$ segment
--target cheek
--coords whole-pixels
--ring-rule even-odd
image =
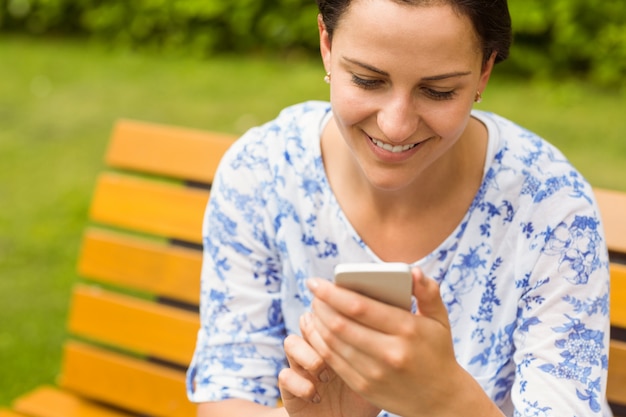
[[[362,121],[375,113],[376,106],[372,97],[367,97],[354,88],[348,88],[344,86],[331,90],[330,99],[334,114],[337,119],[340,119],[340,123],[346,127],[349,127]]]
[[[426,124],[438,135],[444,138],[457,139],[464,131],[470,119],[471,106],[469,107],[464,103],[459,102],[453,103],[451,102],[446,105],[441,105],[434,107],[429,111],[423,112],[422,121]]]

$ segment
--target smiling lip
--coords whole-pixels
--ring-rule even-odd
[[[420,144],[416,143],[404,145],[398,145],[394,146],[390,144],[381,141],[368,136],[371,142],[377,147],[393,153],[399,153],[408,151],[414,148]]]

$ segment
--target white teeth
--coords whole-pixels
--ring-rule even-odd
[[[403,152],[411,149],[418,145],[417,144],[399,145],[393,146],[373,138],[370,138],[373,143],[377,146],[385,150],[395,153]]]

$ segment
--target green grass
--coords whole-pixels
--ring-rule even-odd
[[[308,99],[323,99],[328,95],[321,64],[317,60],[226,57],[202,61],[190,58],[137,54],[130,51],[110,51],[90,43],[0,37],[0,276],[0,405],[8,405],[13,398],[42,383],[53,383],[58,372],[71,283],[76,280],[75,265],[92,189],[114,121],[122,117],[237,133],[271,118],[286,105]],[[511,118],[548,138],[563,149],[594,185],[626,190],[626,123],[623,114],[626,96],[575,83],[541,84],[495,78],[487,91],[481,108],[495,111]]]

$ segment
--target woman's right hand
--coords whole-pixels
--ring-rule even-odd
[[[343,417],[347,416],[364,417],[376,417],[381,410],[364,399],[349,388],[332,370],[304,338],[296,335],[290,335],[285,339],[284,346],[289,363],[289,368],[282,369],[278,381],[284,407],[290,417]],[[312,324],[309,312],[300,318],[300,326],[303,334],[307,334],[307,330]]]

